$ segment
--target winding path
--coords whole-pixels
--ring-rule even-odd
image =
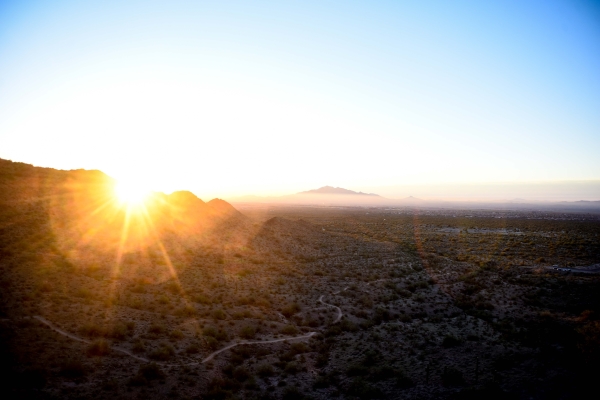
[[[52,330],[60,334],[69,338],[83,343],[90,344],[91,341],[85,339],[77,336],[61,329],[57,327],[49,321],[44,318],[40,316],[35,316],[32,318],[36,319],[46,325]],[[117,346],[110,346],[110,349],[122,353],[140,361],[147,362],[151,361],[143,357],[138,356],[125,349],[121,348]]]
[[[303,335],[291,337],[268,340],[260,341],[252,341],[244,340],[233,343],[211,353],[201,361],[189,363],[176,364],[156,363],[163,366],[192,366],[202,364],[212,360],[217,355],[238,345],[251,344],[266,344],[307,339],[315,335],[318,332],[310,332]],[[33,318],[39,321],[57,333],[73,340],[88,344],[92,341],[80,337],[57,327],[51,322],[41,316],[34,316]],[[127,350],[117,346],[109,346],[110,349],[116,351],[143,362],[150,362],[151,360],[134,354]],[[324,295],[321,295],[318,301],[327,307],[336,309],[338,314],[332,323],[334,324],[339,322],[343,315],[340,307],[324,302],[323,299]],[[347,287],[340,291],[333,293],[334,295],[339,293],[348,289],[350,287]]]
[[[233,343],[210,354],[201,361],[197,362],[177,364],[156,363],[164,366],[192,366],[202,364],[212,360],[217,355],[238,345],[251,344],[266,344],[298,340],[307,339],[315,335],[318,332],[310,332],[306,334],[298,336],[260,341],[252,341],[244,340]],[[66,337],[83,343],[90,344],[90,340],[85,339],[59,328],[46,319],[40,316],[34,316],[34,318],[50,328],[52,330]],[[127,350],[116,346],[109,346],[110,349],[121,353],[143,362],[150,362],[150,360],[146,358],[138,356]],[[337,307],[323,302],[322,297],[318,300],[322,303],[329,306],[337,308],[339,313],[338,317],[333,323],[337,322],[341,317],[341,310]]]
[[[247,344],[264,344],[275,343],[279,342],[297,340],[306,339],[311,337],[318,332],[310,332],[306,334],[299,336],[287,338],[274,339],[265,341],[242,341],[231,344],[210,354],[199,363],[205,363],[213,359],[218,354],[234,347],[238,345]],[[193,364],[199,364],[198,362]],[[193,365],[191,364],[185,364],[188,365]]]
[[[336,309],[338,313],[338,314],[336,318],[332,323],[334,324],[340,321],[343,315],[341,309],[337,306],[330,304],[324,302],[323,299],[324,295],[321,295],[319,299],[319,302],[325,305]]]

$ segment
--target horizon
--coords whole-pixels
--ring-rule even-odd
[[[279,196],[329,185],[395,198],[406,197],[472,199],[527,197],[538,200],[598,200],[600,175],[600,119],[596,110],[600,109],[600,9],[595,2],[555,1],[543,2],[442,3],[288,3],[284,5],[259,2],[233,4],[110,2],[100,4],[9,2],[0,4],[0,107],[0,157],[41,166],[63,169],[98,169],[113,177],[159,191],[190,190],[202,197]]]
[[[535,204],[586,201],[600,201],[600,180],[517,182],[505,182],[462,184],[453,183],[422,185],[404,185],[352,188],[344,188],[334,185],[325,185],[320,187],[306,188],[298,188],[294,191],[265,195],[249,193],[241,195],[230,195],[219,193],[202,192],[185,187],[172,190],[162,190],[150,189],[133,181],[122,181],[116,180],[123,186],[131,185],[134,189],[141,189],[142,192],[147,191],[162,192],[169,194],[178,191],[190,191],[200,199],[212,199],[219,198],[234,202],[252,202],[253,197],[258,203],[269,203],[269,199],[275,201],[287,197],[293,196],[318,189],[329,188],[349,190],[358,193],[377,195],[386,200],[405,200],[412,197],[432,204],[448,202],[483,203],[508,203],[516,201]],[[311,194],[315,196],[330,196],[335,197],[335,195]],[[101,170],[97,170],[112,178],[117,179]],[[32,165],[36,167],[57,169],[55,168]],[[82,170],[82,168],[77,168],[65,171]],[[20,161],[6,160],[12,162],[21,163]]]

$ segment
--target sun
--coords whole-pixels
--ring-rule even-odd
[[[118,181],[115,186],[115,193],[117,197],[121,203],[126,203],[129,205],[139,205],[143,204],[143,203],[150,193],[150,190],[149,190],[135,181]]]

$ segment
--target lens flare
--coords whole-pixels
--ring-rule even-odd
[[[134,181],[118,181],[115,187],[115,193],[117,197],[121,203],[126,203],[130,205],[139,205],[143,204],[143,203],[150,193],[150,191],[145,187]]]

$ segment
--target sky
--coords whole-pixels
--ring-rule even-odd
[[[228,197],[240,195],[281,195],[328,185],[359,190],[385,187],[390,197],[405,195],[392,187],[455,187],[600,180],[600,2],[579,0],[425,1],[142,1],[0,1],[0,158],[63,169],[99,169],[116,178],[168,192],[187,188],[202,197]]]

